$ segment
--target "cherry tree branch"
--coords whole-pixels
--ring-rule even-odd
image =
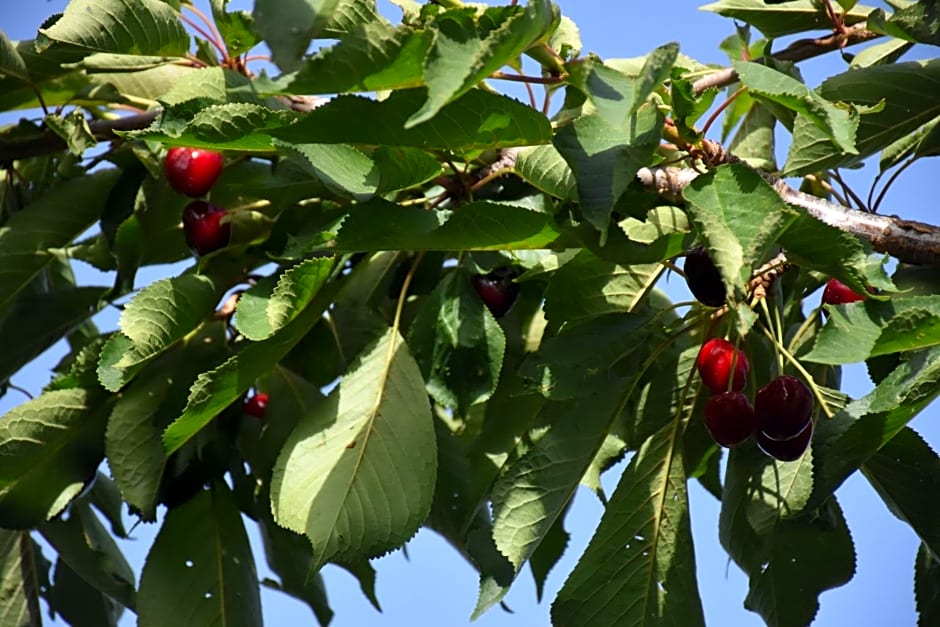
[[[798,62],[819,56],[846,46],[859,44],[882,36],[881,34],[868,30],[865,23],[861,23],[854,26],[821,38],[802,39],[794,42],[782,50],[771,54],[772,58],[777,60]],[[710,88],[718,88],[726,86],[738,80],[737,72],[732,68],[726,68],[707,75],[693,83],[692,88],[694,93],[699,94]]]
[[[940,265],[940,227],[916,221],[856,210],[798,191],[790,186],[783,180],[766,174],[760,173],[786,203],[803,208],[811,215],[829,225],[867,240],[875,250],[889,254],[902,262],[924,265]],[[670,199],[679,200],[685,187],[700,174],[691,168],[655,167],[640,169],[636,177],[648,189]]]

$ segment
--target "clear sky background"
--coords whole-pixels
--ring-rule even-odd
[[[423,529],[408,545],[408,558],[399,550],[373,562],[377,575],[377,594],[384,611],[378,614],[359,591],[357,582],[343,570],[327,565],[323,571],[336,627],[452,627],[467,625],[477,597],[478,575],[441,537]],[[919,543],[912,531],[888,511],[863,477],[856,473],[837,491],[857,548],[857,574],[850,584],[821,595],[821,607],[815,626],[902,627],[917,624],[912,590],[914,557]],[[689,0],[661,0],[657,2],[632,2],[613,0],[556,0],[562,11],[579,26],[585,50],[607,58],[640,56],[667,42],[679,41],[683,53],[705,63],[727,63],[718,43],[734,31],[732,21],[696,9],[702,3]],[[708,625],[716,627],[750,627],[764,624],[759,617],[742,608],[748,581],[720,547],[717,536],[719,503],[692,481],[689,488],[700,592]],[[579,489],[565,524],[572,536],[567,553],[548,577],[544,603],[537,603],[533,581],[526,568],[505,600],[513,615],[495,607],[473,624],[482,627],[535,627],[549,624],[549,605],[588,542],[602,514],[602,506],[589,490]],[[920,160],[899,178],[882,203],[882,212],[933,223],[940,222],[940,213],[935,211],[940,160]],[[6,1],[0,16],[0,28],[12,39],[32,39],[39,24],[49,15],[64,10],[67,0]],[[262,603],[267,626],[316,625],[313,615],[303,603],[263,588]],[[50,380],[50,369],[66,351],[59,344],[12,380],[35,394]],[[134,530],[134,539],[121,544],[138,575],[158,526],[143,524]],[[837,54],[801,64],[808,85],[815,86],[825,77],[844,70],[845,64]],[[910,423],[935,449],[940,445],[940,405],[935,403]],[[856,398],[872,388],[863,366],[846,367],[843,378],[844,391]],[[847,174],[851,185],[864,196],[877,170],[871,167]],[[184,265],[141,270],[137,285],[144,285],[162,276],[178,274]],[[78,262],[79,281],[85,284],[111,285],[111,279]],[[272,576],[265,565],[258,534],[248,525],[261,578]],[[682,281],[673,280],[666,289],[677,301],[690,298]],[[112,308],[95,318],[103,330],[116,328],[116,313]],[[25,400],[12,390],[0,400],[0,414]],[[622,463],[604,475],[604,485],[611,492],[623,468]],[[385,14],[396,20],[399,14],[387,1],[379,0]],[[920,45],[910,58],[931,56],[934,51]],[[233,0],[231,8],[250,8],[250,0]],[[121,625],[135,625],[135,616],[127,612]],[[785,155],[784,137],[778,135],[779,150]],[[518,86],[496,83],[496,87],[510,91]],[[818,305],[819,293],[806,306]],[[0,116],[0,123],[11,122],[10,116]]]

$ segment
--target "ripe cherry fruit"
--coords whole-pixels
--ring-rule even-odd
[[[747,439],[754,432],[757,425],[753,408],[747,396],[737,391],[731,391],[721,393],[709,399],[704,410],[704,422],[713,439],[721,446],[729,447],[739,444]]]
[[[494,317],[498,318],[502,316],[511,308],[519,293],[519,285],[512,280],[516,273],[513,268],[499,268],[487,274],[476,274],[471,276],[471,281],[475,290]]]
[[[722,280],[720,272],[708,254],[704,247],[698,246],[687,251],[683,269],[688,286],[694,297],[703,304],[713,307],[720,307],[725,304],[726,294],[726,289]]]
[[[260,392],[244,400],[243,412],[260,419],[264,418],[265,413],[269,398],[267,393]]]
[[[836,305],[850,303],[865,300],[865,296],[855,292],[845,284],[832,277],[827,283],[824,290],[822,298],[822,302],[829,305]]]
[[[809,388],[800,380],[794,377],[784,375],[776,378],[758,391],[755,397],[754,407],[759,429],[767,438],[774,440],[788,440],[800,434],[812,421],[813,399]]]
[[[227,246],[231,236],[231,224],[222,219],[229,214],[225,209],[204,201],[194,201],[189,203],[183,212],[182,218],[186,242],[195,255],[201,256]]]
[[[168,150],[164,163],[164,173],[171,187],[178,192],[193,197],[201,197],[208,192],[220,176],[224,163],[223,155],[217,152],[195,148],[185,147],[173,147]]]
[[[736,348],[729,342],[721,338],[713,338],[704,343],[700,350],[696,359],[696,365],[703,382],[713,394],[718,394],[728,391],[739,391],[744,388],[750,369],[749,362],[745,354]]]
[[[765,433],[758,431],[756,436],[756,440],[760,448],[768,455],[778,460],[787,462],[799,459],[805,452],[812,438],[814,427],[811,420],[800,433],[792,438],[784,440],[775,440],[768,437]]]

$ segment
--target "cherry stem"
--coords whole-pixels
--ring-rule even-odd
[[[534,91],[530,82],[523,83],[524,84],[528,94],[530,101],[530,106],[534,109],[538,110],[538,107]]]
[[[764,333],[774,344],[778,351],[778,356],[781,355],[786,358],[797,371],[803,376],[820,405],[822,410],[827,418],[832,418],[834,414],[828,405],[813,377],[802,365],[774,336],[766,327],[761,327]]]
[[[228,60],[230,57],[228,50],[223,37],[213,21],[208,18],[206,14],[199,9],[191,2],[187,2],[185,5],[192,12],[209,28],[217,45],[223,53],[223,60]]]
[[[793,351],[798,346],[798,342],[810,327],[815,323],[816,319],[820,316],[821,310],[820,308],[816,308],[811,315],[806,318],[797,330],[791,339],[788,346],[788,350]]]
[[[35,397],[27,390],[23,388],[12,383],[7,382],[7,388],[17,391],[21,393],[27,397],[32,401]]]
[[[746,87],[741,87],[731,95],[718,107],[716,109],[706,121],[701,131],[701,134],[704,138],[711,126],[716,120],[719,115],[739,96],[746,91]]]
[[[417,269],[424,257],[424,252],[420,252],[416,256],[408,273],[405,277],[402,284],[399,295],[392,327],[396,331],[398,330],[402,312],[409,288]],[[391,342],[389,353],[387,360],[387,364],[391,362],[392,357],[396,348],[396,342]]]
[[[490,75],[490,79],[495,79],[527,83],[553,85],[563,83],[565,79],[562,77],[541,77],[518,74],[508,74],[501,71],[496,71]]]
[[[848,184],[844,180],[838,170],[832,170],[831,174],[836,181],[840,184],[846,196],[852,199],[858,209],[863,211],[867,211],[867,206]],[[849,203],[842,203],[849,207]]]
[[[881,203],[888,190],[897,179],[901,173],[905,171],[909,166],[913,164],[917,157],[912,157],[904,163],[891,175],[875,201],[874,205],[869,204],[871,213],[877,213]],[[872,187],[872,193],[874,190],[874,184]],[[871,197],[871,194],[869,194],[869,201]]]
[[[514,173],[514,169],[510,167],[506,167],[492,172],[469,187],[470,192],[477,191],[495,179],[505,175]]]
[[[180,19],[193,29],[197,33],[200,35],[212,45],[213,45],[223,58],[223,60],[228,58],[228,54],[226,49],[220,45],[218,41],[213,36],[208,33],[195,22],[183,13],[180,13]]]
[[[759,301],[759,305],[767,320],[767,324],[773,329],[773,331],[765,325],[765,331],[769,334],[776,345],[782,345],[782,337],[778,338],[777,334],[778,330],[776,327],[774,319],[771,315],[767,303],[766,298],[761,298]],[[777,353],[778,370],[781,375],[784,369],[784,363],[783,358],[779,352]]]

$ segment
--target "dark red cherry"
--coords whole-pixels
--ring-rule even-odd
[[[758,431],[756,435],[756,440],[760,448],[768,455],[778,460],[787,462],[799,459],[805,452],[811,440],[814,428],[812,421],[810,421],[801,432],[792,438],[784,440],[775,440],[768,437],[765,433]]]
[[[206,194],[212,187],[220,176],[224,163],[222,153],[197,148],[183,147],[173,147],[168,150],[164,163],[164,173],[171,187],[177,192],[193,197],[200,197]]]
[[[811,421],[814,402],[809,388],[800,380],[794,377],[784,375],[776,378],[759,390],[755,397],[754,407],[759,429],[768,438],[775,440],[787,440],[793,438],[802,432]]]
[[[829,305],[836,305],[850,303],[865,300],[865,296],[857,293],[843,283],[833,277],[827,283],[824,290],[822,298],[822,302]]]
[[[736,348],[729,342],[721,338],[713,338],[704,343],[699,352],[696,361],[696,365],[703,382],[713,394],[719,394],[726,391],[739,391],[743,389],[746,383],[749,372],[749,362],[745,354]],[[733,369],[733,382],[731,381]]]
[[[471,281],[475,290],[494,317],[498,318],[502,316],[511,308],[519,293],[519,285],[512,281],[517,272],[511,268],[501,268],[486,274],[476,274],[471,276]]]
[[[748,398],[742,392],[734,391],[721,393],[709,399],[704,410],[704,420],[707,428],[712,437],[719,445],[727,447],[739,444],[747,439],[756,429],[756,420],[753,408]]]
[[[725,304],[726,294],[726,289],[722,280],[720,272],[711,259],[704,247],[698,246],[687,251],[683,269],[688,286],[694,297],[703,304],[713,307],[720,307]]]
[[[201,256],[227,246],[231,236],[231,223],[222,220],[228,213],[225,209],[203,201],[192,201],[184,209],[182,218],[186,242],[195,255]]]
[[[246,399],[243,408],[243,412],[260,419],[264,418],[265,413],[269,398],[267,393],[260,392]]]

